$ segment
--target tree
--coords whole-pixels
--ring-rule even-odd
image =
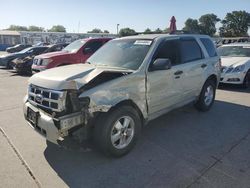
[[[190,18],[188,18],[185,23],[185,25],[183,29],[185,31],[187,31],[191,33],[198,33],[196,34],[200,33],[200,29],[199,25],[198,20]]]
[[[154,33],[159,34],[163,32],[160,28],[157,28],[154,32]]]
[[[11,25],[10,25],[8,29],[7,27],[7,30],[18,31],[28,31],[28,28],[25,26]]]
[[[40,31],[41,32],[45,31],[43,27],[40,27],[32,25],[33,26],[29,26],[28,29],[30,31]]]
[[[120,28],[119,35],[119,36],[124,37],[122,36],[127,36],[136,35],[137,33],[136,34],[135,30],[128,28],[122,28],[121,30]]]
[[[153,32],[148,28],[142,33],[147,34],[149,34]]]
[[[104,30],[103,33],[105,33],[109,34],[110,32],[108,30]]]
[[[227,13],[226,17],[221,21],[222,25],[223,26],[219,28],[220,32],[220,36],[225,37],[235,37],[248,36],[248,26],[250,26],[250,13],[249,13],[245,11],[234,11],[231,13]]]
[[[103,33],[101,29],[95,28],[91,31],[86,32],[88,33]]]
[[[215,28],[216,23],[220,21],[220,19],[214,14],[204,14],[206,15],[202,15],[199,19],[199,23],[200,33],[205,34],[211,36],[213,36],[216,32],[216,26]]]
[[[50,29],[47,31],[52,32],[66,32],[66,28],[64,26],[60,25],[55,25]]]
[[[170,33],[170,28],[168,27],[164,29],[163,32],[164,33]]]

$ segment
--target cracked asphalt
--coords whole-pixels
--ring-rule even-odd
[[[62,148],[46,143],[45,139],[40,136],[29,127],[24,120],[22,110],[22,100],[26,92],[28,77],[18,75],[13,71],[0,69],[0,170],[0,187],[117,187],[176,187],[193,188],[197,187],[242,188],[250,188],[250,90],[243,90],[237,87],[228,86],[218,89],[215,104],[209,112],[203,113],[196,111],[191,104],[165,115],[153,121],[144,129],[140,140],[134,150],[125,157],[118,159],[107,158],[91,147],[71,144],[66,148]]]

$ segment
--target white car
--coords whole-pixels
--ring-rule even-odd
[[[250,43],[236,43],[234,44],[224,45],[218,48],[218,52],[221,57],[222,64],[221,75],[220,83],[231,84],[236,84],[241,85],[245,88],[246,88],[250,87]]]
[[[132,149],[138,139],[142,126],[148,122],[171,110],[185,105],[190,102],[194,102],[199,111],[208,111],[213,104],[220,75],[220,68],[219,57],[213,43],[209,37],[204,35],[173,35],[159,34],[157,35],[141,35],[115,39],[107,43],[92,55],[85,64],[78,64],[59,67],[41,72],[32,76],[29,81],[28,95],[24,101],[24,115],[29,125],[51,142],[58,144],[67,136],[77,138],[79,141],[93,137],[97,147],[107,154],[117,157],[124,155]]]

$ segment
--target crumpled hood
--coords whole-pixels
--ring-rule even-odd
[[[221,57],[222,65],[223,66],[228,67],[230,66],[235,67],[239,65],[245,64],[246,62],[250,61],[250,57]]]
[[[99,75],[104,72],[113,72],[130,73],[133,71],[131,70],[119,68],[103,66],[99,66],[87,64],[73,64],[75,65],[71,65],[54,68],[38,73],[34,75],[29,79],[29,83],[41,87],[57,90],[74,89],[78,89],[85,85],[86,84]]]

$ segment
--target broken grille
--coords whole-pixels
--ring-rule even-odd
[[[43,107],[47,109],[58,112],[63,111],[65,108],[66,92],[60,91],[51,90],[39,87],[32,85],[29,86],[28,96],[28,100],[33,104],[37,106]]]

